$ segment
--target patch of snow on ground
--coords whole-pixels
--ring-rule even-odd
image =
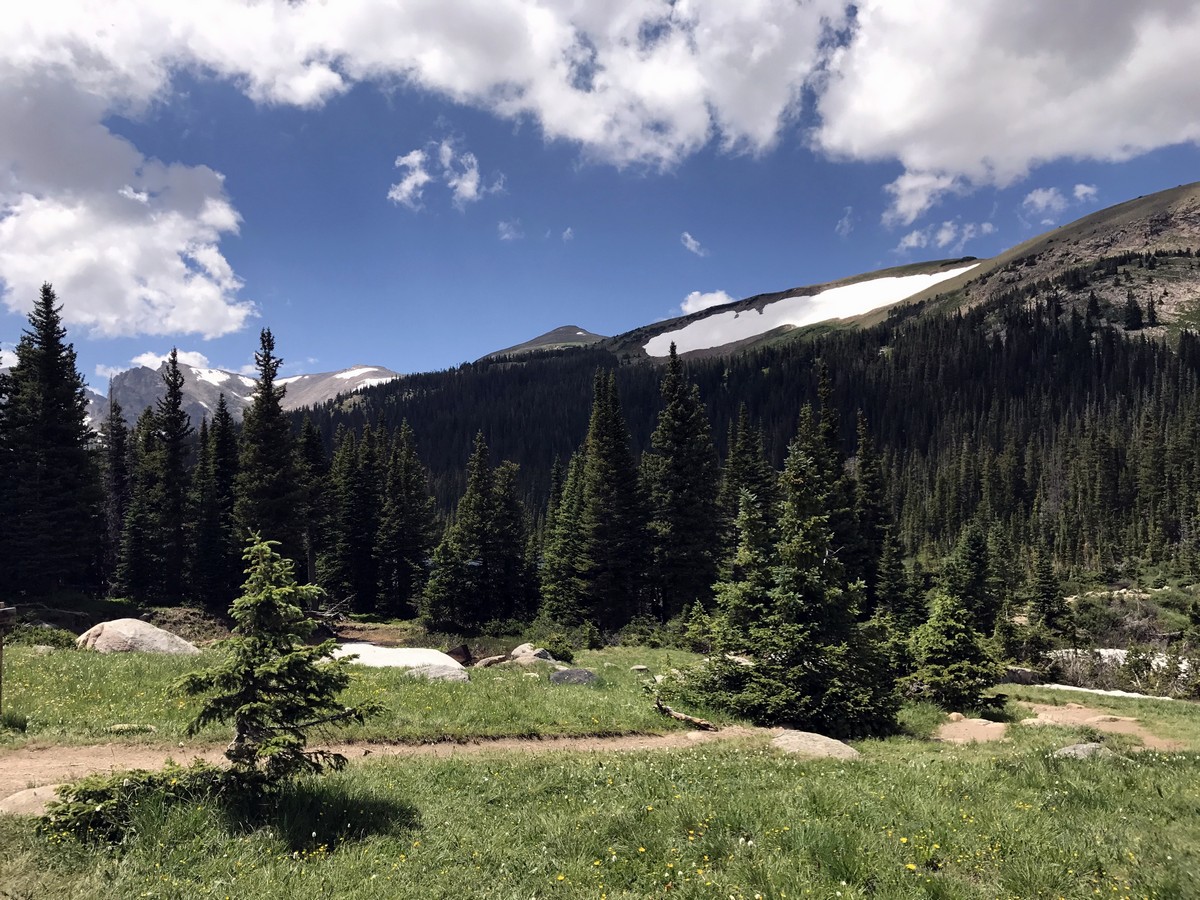
[[[437,650],[424,648],[388,648],[364,642],[347,642],[335,648],[332,655],[337,659],[354,653],[358,658],[353,662],[370,667],[418,668],[425,666],[446,666],[464,668],[456,660]]]
[[[670,344],[674,342],[679,353],[717,347],[754,337],[783,326],[803,326],[833,319],[853,317],[912,296],[940,282],[953,278],[975,267],[975,264],[931,274],[884,277],[828,289],[817,294],[792,297],[770,303],[760,310],[730,310],[692,322],[677,330],[654,336],[643,348],[652,357],[668,356]]]
[[[206,368],[195,368],[193,370],[198,380],[204,381],[218,386],[222,384],[231,377],[231,373],[216,369]]]
[[[577,331],[576,334],[580,336],[582,336],[586,334],[586,332],[582,331]]]
[[[1045,684],[1037,686],[1049,689],[1103,695],[1108,696],[1169,701],[1173,702],[1174,698],[1166,696],[1149,695],[1140,693],[1117,690],[1111,690],[1088,688],[1058,684]]]
[[[378,371],[378,367],[358,367],[334,374],[334,377],[341,379],[349,379],[356,378],[369,373]]]
[[[257,386],[257,381],[254,379],[247,376],[239,376],[241,382],[244,385],[252,388]]]
[[[277,379],[276,383],[282,385],[286,385],[311,377],[310,375],[302,374],[303,375],[298,375]]]
[[[356,386],[359,388],[367,387],[386,383],[396,379],[394,376],[389,376],[385,377],[365,378]]]

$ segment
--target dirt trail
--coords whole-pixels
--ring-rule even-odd
[[[151,746],[111,743],[98,745],[26,747],[0,752],[0,799],[30,787],[75,780],[90,774],[133,769],[160,769],[171,759],[184,765],[197,757],[213,764],[223,761],[224,745]],[[440,758],[517,750],[528,753],[561,751],[603,752],[682,748],[717,740],[760,736],[769,739],[780,730],[733,726],[714,732],[699,731],[677,732],[661,735],[581,736],[553,736],[542,738],[506,738],[474,740],[462,743],[450,741],[423,744],[371,743],[334,744],[327,747],[352,759],[389,756],[422,756]]]
[[[1185,749],[1185,744],[1156,736],[1145,728],[1137,718],[1119,716],[1075,703],[1057,705],[1021,702],[1035,713],[1035,717],[1022,720],[1021,725],[1028,726],[1061,725],[1066,726],[1087,726],[1103,732],[1131,735],[1141,740],[1143,749],[1171,751]],[[1004,739],[1008,725],[980,719],[961,718],[943,723],[937,733],[938,739],[952,743],[988,742]]]

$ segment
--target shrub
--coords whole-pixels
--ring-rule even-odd
[[[50,802],[38,825],[39,831],[49,835],[69,835],[82,842],[117,843],[122,841],[130,830],[137,807],[150,799],[168,805],[209,801],[252,803],[261,795],[262,781],[239,770],[223,770],[198,760],[189,768],[172,765],[158,772],[141,770],[93,775],[59,788],[57,800]]]
[[[33,624],[18,624],[5,638],[5,643],[14,646],[29,646],[40,645],[53,647],[57,649],[75,649],[77,637],[73,632],[47,625]]]

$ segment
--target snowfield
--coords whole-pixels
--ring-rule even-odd
[[[900,301],[968,271],[979,264],[973,264],[936,273],[879,278],[829,289],[816,294],[791,297],[770,303],[760,310],[726,311],[692,322],[677,330],[655,336],[644,345],[645,353],[655,357],[667,357],[672,341],[680,354],[718,347],[757,336],[783,326],[800,326],[860,315],[880,307]]]

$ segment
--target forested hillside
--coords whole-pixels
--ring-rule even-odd
[[[105,593],[144,605],[198,604],[223,611],[240,583],[240,547],[252,532],[269,538],[338,604],[360,613],[422,617],[429,627],[462,633],[526,622],[578,644],[650,621],[701,634],[713,610],[736,623],[750,594],[805,597],[813,607],[910,630],[924,621],[931,601],[961,603],[974,628],[1014,645],[1011,627],[1039,629],[1036,647],[1068,634],[1059,584],[1063,578],[1114,578],[1144,570],[1189,579],[1200,573],[1200,337],[1189,328],[1197,269],[1190,246],[1098,256],[1028,278],[1038,256],[1015,256],[985,276],[1005,288],[981,292],[974,282],[894,309],[877,324],[804,330],[729,355],[651,362],[619,353],[620,341],[481,361],[448,371],[402,377],[314,409],[285,413],[273,337],[262,333],[255,394],[240,428],[221,402],[212,420],[192,421],[182,407],[178,363],[167,360],[162,398],[129,429],[116,408],[95,439],[84,427],[81,383],[48,285],[3,382],[4,550],[13,600],[70,607],[74,598]],[[853,629],[828,640],[854,643]]]

